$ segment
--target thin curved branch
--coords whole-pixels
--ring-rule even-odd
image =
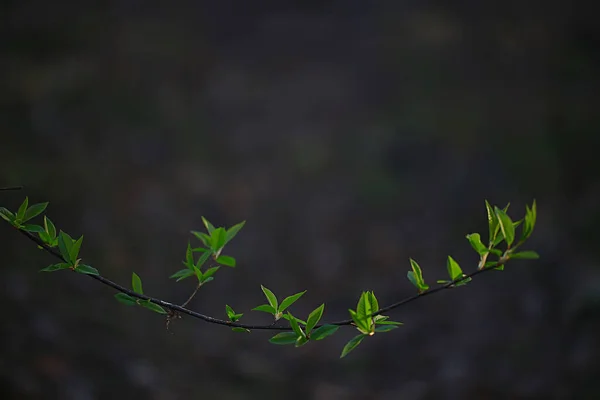
[[[196,312],[184,307],[187,303],[182,306],[142,294],[137,293],[118,284],[100,275],[86,275],[120,292],[142,300],[146,300],[170,310],[191,316],[213,324],[249,329],[250,330],[267,330],[292,331],[291,327],[271,324],[267,325],[255,325],[238,323],[216,318]],[[382,308],[372,315],[375,316],[394,309],[425,296],[455,287],[456,284],[475,276],[486,271],[494,269],[504,264],[505,260],[502,259],[495,264],[475,271],[455,280],[434,288],[423,291],[419,293],[396,302]],[[34,242],[45,251],[64,262],[67,262],[63,258],[54,248],[50,247],[41,240],[29,232],[20,229],[16,229],[21,233]],[[331,325],[344,326],[354,324],[350,319],[327,323],[323,323],[316,326]]]

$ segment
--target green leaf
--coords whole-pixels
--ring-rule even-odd
[[[305,293],[306,293],[306,289],[305,291],[303,291],[287,297],[282,301],[280,306],[278,311],[282,312],[284,311],[294,303]]]
[[[397,329],[398,327],[399,326],[391,325],[383,325],[385,326],[380,326],[375,328],[375,332],[388,332],[394,329]]]
[[[451,282],[452,281],[444,280],[437,280],[436,283],[441,284],[447,284]]]
[[[308,337],[304,336],[298,336],[296,340],[295,347],[300,347],[304,345],[309,341]]]
[[[237,332],[244,332],[248,333],[252,332],[248,329],[240,327],[234,327],[233,326],[232,331]]]
[[[19,223],[23,222],[23,218],[25,217],[25,213],[27,209],[28,205],[28,197],[26,197],[22,204],[20,206],[17,212],[16,219]]]
[[[291,327],[298,337],[303,337],[307,336],[305,334],[300,327],[295,317],[288,311],[287,316],[290,317],[286,319],[289,321]]]
[[[202,253],[206,252],[210,252],[210,250],[202,247],[196,247],[198,248],[193,248],[192,251],[195,252],[202,252]]]
[[[237,234],[242,228],[245,224],[246,221],[242,221],[242,222],[233,226],[229,228],[226,232],[225,244],[229,243]]]
[[[352,339],[345,345],[341,354],[340,358],[343,358],[357,347],[367,335],[363,334],[357,336]]]
[[[231,267],[235,267],[236,266],[236,262],[235,258],[228,256],[224,255],[220,255],[215,261],[223,265]]]
[[[317,308],[310,313],[307,319],[306,329],[306,333],[309,334],[317,323],[318,323],[321,318],[324,311],[324,304],[323,304]]]
[[[71,254],[74,241],[69,235],[61,230],[58,239],[58,245],[60,253],[64,260],[72,264],[74,264],[76,260],[71,258]]]
[[[453,281],[463,276],[463,274],[462,270],[457,262],[450,256],[448,256],[447,265],[447,270],[450,277],[452,281]]]
[[[479,233],[472,233],[465,236],[473,248],[479,255],[483,255],[487,253],[488,251],[487,247],[482,243],[481,238]]]
[[[127,305],[136,305],[138,300],[124,293],[116,293],[114,297],[120,302]]]
[[[167,314],[163,307],[157,304],[150,302],[150,300],[145,300],[147,301],[140,302],[140,305],[150,310],[160,314]]]
[[[186,260],[184,266],[185,264],[188,268],[193,269],[194,263],[194,261],[192,249],[190,244],[189,241],[186,250]]]
[[[193,265],[192,267],[193,271],[197,278],[199,283],[201,283],[205,281],[203,274],[199,268]]]
[[[429,286],[425,284],[422,273],[421,269],[417,262],[411,258],[410,262],[412,269],[412,271],[407,272],[407,276],[409,280],[420,292],[429,289]]]
[[[58,263],[49,266],[40,270],[40,272],[53,272],[59,270],[66,269],[70,268],[70,265],[65,263]]]
[[[214,267],[212,267],[206,270],[203,275],[204,279],[206,279],[211,277],[221,268],[218,266]]]
[[[204,252],[199,258],[196,264],[197,269],[198,268],[201,268],[204,264],[210,257],[213,254],[210,252]]]
[[[525,222],[521,237],[521,241],[524,241],[529,238],[532,233],[535,226],[536,221],[537,217],[537,210],[536,201],[534,200],[531,208],[526,204],[526,209]]]
[[[56,237],[56,230],[55,226],[50,219],[45,216],[44,217],[44,226],[45,230],[52,239]]]
[[[99,271],[95,268],[85,264],[79,264],[75,270],[76,272],[84,274],[93,275],[99,275]]]
[[[487,200],[485,202],[487,214],[488,223],[489,231],[489,242],[492,243],[494,242],[496,234],[498,227],[498,219],[495,213],[493,208],[489,203]]]
[[[261,305],[260,305],[252,309],[254,311],[259,311],[269,313],[274,315],[275,313],[276,315],[276,311],[272,306],[265,304]]]
[[[203,223],[205,226],[209,234],[213,234],[212,233],[215,229],[215,228],[204,216],[200,217],[202,218]]]
[[[267,299],[270,305],[274,308],[276,312],[279,311],[278,306],[278,301],[276,297],[271,290],[270,290],[262,285],[261,284],[261,288]]]
[[[394,325],[398,326],[403,325],[403,323],[395,321],[381,321],[376,323],[379,325]]]
[[[537,259],[539,258],[539,254],[537,252],[533,251],[523,251],[521,252],[515,253],[510,255],[511,260],[512,259]]]
[[[358,313],[351,309],[349,309],[349,312],[358,330],[362,332],[363,333],[367,334],[371,332],[370,318],[365,318],[364,316],[360,316]]]
[[[235,312],[229,305],[226,305],[226,313],[230,321],[235,322],[239,320],[243,315],[243,313],[237,314]]]
[[[270,343],[278,345],[284,345],[295,344],[297,339],[297,335],[293,332],[282,332],[277,334],[271,338],[269,340]]]
[[[194,275],[194,271],[186,268],[178,271],[169,277],[170,278],[179,278],[175,281],[178,282],[193,275]]]
[[[210,247],[211,247],[211,240],[210,236],[205,233],[197,231],[191,231],[191,233],[199,239],[205,246]]]
[[[45,231],[43,227],[39,225],[30,224],[26,224],[21,227],[22,230],[29,232],[41,233],[45,233]]]
[[[139,276],[134,272],[132,274],[132,288],[134,292],[139,294],[143,294],[142,282]]]
[[[373,311],[371,307],[371,304],[368,297],[368,292],[362,292],[361,296],[360,296],[356,311],[359,317],[366,317],[371,315]]]
[[[307,322],[296,317],[291,317],[293,318],[300,324],[302,324],[306,326]],[[290,317],[286,314],[282,314],[281,317],[289,321],[290,319]]]
[[[44,203],[40,203],[32,205],[32,206],[27,209],[21,222],[25,222],[37,216],[43,212],[49,204],[50,203],[46,202]]]
[[[225,229],[221,227],[214,230],[211,234],[211,246],[212,250],[216,253],[223,247],[225,243],[226,233]]]
[[[495,211],[498,218],[498,222],[501,231],[504,238],[507,243],[508,247],[510,247],[514,241],[515,233],[514,224],[510,218],[506,213],[506,212],[496,207]]]
[[[8,222],[12,224],[15,220],[16,216],[10,211],[7,209],[3,207],[0,207],[0,217],[1,217]]]
[[[378,311],[379,310],[379,306],[378,301],[373,291],[370,291],[366,293],[371,306],[372,313],[374,313]]]
[[[83,236],[82,236],[76,241],[74,241],[70,251],[71,259],[72,260],[77,260],[79,254],[80,248],[82,244],[83,238]]]
[[[327,324],[315,329],[310,335],[310,339],[316,341],[321,340],[335,333],[339,328],[339,326],[335,325]]]

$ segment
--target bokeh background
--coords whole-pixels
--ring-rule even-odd
[[[111,289],[75,273],[40,274],[38,270],[55,261],[5,224],[0,224],[1,282],[0,398],[7,399],[278,399],[600,399],[600,311],[599,221],[600,33],[592,2],[576,1],[295,1],[62,1],[18,0],[0,4],[0,186],[25,184],[25,192],[1,192],[0,205],[15,209],[26,194],[33,202],[50,201],[48,216],[71,235],[85,235],[82,257],[109,278],[128,286],[132,270],[142,276],[146,293],[181,304],[194,288],[191,280],[177,283],[166,278],[180,268],[191,229],[202,229],[202,214],[219,226],[248,221],[226,252],[238,258],[237,269],[222,269],[189,305],[196,311],[224,318],[224,303],[245,314],[243,322],[269,323],[268,315],[248,311],[262,302],[261,283],[282,297],[305,289],[309,291],[292,310],[301,317],[325,301],[327,320],[345,319],[363,289],[373,289],[384,305],[414,293],[406,277],[409,256],[419,261],[429,282],[445,278],[445,256],[451,254],[470,272],[478,260],[463,235],[486,231],[484,199],[503,207],[510,200],[513,217],[520,218],[527,202],[538,199],[538,226],[529,245],[543,256],[539,261],[512,261],[504,272],[483,274],[467,287],[424,298],[389,314],[406,324],[392,333],[375,335],[342,361],[338,359],[343,344],[356,333],[348,327],[329,339],[297,349],[270,345],[268,332],[239,333],[189,318],[175,321],[168,333],[162,316],[116,303]]]

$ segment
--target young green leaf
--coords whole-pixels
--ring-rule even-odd
[[[12,224],[15,220],[16,216],[10,211],[7,209],[3,207],[0,207],[0,217],[1,217],[8,222]]]
[[[200,269],[194,265],[192,265],[192,269],[197,278],[198,282],[201,283],[205,281],[203,274]]]
[[[252,309],[254,311],[259,311],[269,313],[274,315],[276,314],[276,310],[271,306],[266,304],[262,304],[264,305],[260,305]]]
[[[363,334],[359,334],[361,335],[356,336],[352,339],[345,345],[341,354],[340,358],[344,357],[357,347],[367,335]]]
[[[61,230],[58,237],[58,245],[61,255],[65,261],[69,263],[74,264],[76,260],[71,258],[71,252],[73,245],[73,239],[66,233]]]
[[[231,267],[235,267],[236,265],[236,261],[234,257],[223,255],[219,255],[221,256],[217,257],[216,262],[218,262],[220,264]]]
[[[204,252],[199,258],[195,265],[197,268],[201,268],[204,264],[210,257],[212,253],[210,252]]]
[[[273,344],[282,345],[295,344],[297,339],[297,337],[296,333],[292,332],[281,332],[269,339],[269,342]]]
[[[450,256],[448,256],[447,265],[447,270],[450,277],[453,281],[463,276],[463,274],[462,270],[457,262]]]
[[[99,275],[99,271],[95,268],[85,264],[79,264],[75,270],[76,272],[84,274],[93,275]]]
[[[194,271],[186,268],[178,271],[169,277],[170,278],[179,278],[175,281],[178,282],[193,275],[194,275]]]
[[[287,297],[282,301],[280,306],[278,311],[282,312],[284,311],[294,303],[305,293],[306,293],[306,289],[305,291],[303,291]]]
[[[47,267],[40,270],[40,272],[53,272],[59,270],[66,269],[70,268],[70,265],[65,263],[56,263],[58,264],[53,264]]]
[[[512,259],[537,259],[539,258],[539,254],[537,252],[533,251],[523,251],[521,252],[515,253],[510,255],[511,260]]]
[[[296,317],[291,317],[293,318],[300,324],[302,324],[306,326],[307,322]],[[281,317],[289,321],[290,319],[289,315],[285,314],[282,314]],[[278,313],[281,314],[281,311]]]
[[[396,326],[394,325],[384,325],[375,328],[375,332],[388,332],[399,327]]]
[[[335,325],[327,324],[315,329],[310,335],[310,339],[316,341],[321,340],[335,333],[339,328],[339,326]]]
[[[203,232],[195,231],[191,231],[191,233],[199,239],[205,246],[210,247],[211,247],[211,240],[210,236]]]
[[[233,326],[232,331],[237,332],[243,332],[250,333],[251,331],[249,329],[240,327],[234,327]]]
[[[32,205],[32,206],[27,209],[21,222],[25,222],[37,216],[43,212],[49,204],[50,203],[46,202],[44,203],[40,203]]]
[[[116,293],[114,297],[120,302],[127,305],[133,305],[137,304],[137,299],[134,298],[124,293]]]
[[[403,323],[395,321],[381,321],[376,323],[378,324],[376,325],[393,325],[398,326],[403,325]]]
[[[186,265],[188,268],[193,269],[194,263],[193,252],[190,244],[189,241],[186,250],[186,259],[184,265]]]
[[[473,248],[479,255],[483,255],[488,252],[488,250],[486,246],[482,243],[481,238],[479,233],[472,233],[465,236]]]
[[[243,227],[244,226],[246,221],[242,221],[242,222],[233,226],[229,228],[226,232],[225,244],[229,243],[237,234]]]
[[[291,327],[298,337],[303,337],[307,336],[305,334],[299,325],[296,319],[292,314],[288,312],[287,314],[289,318],[286,319],[289,321]]]
[[[207,279],[213,276],[220,268],[220,267],[216,266],[218,267],[212,267],[206,270],[203,275],[204,279]]]
[[[295,347],[300,347],[308,343],[309,339],[308,337],[304,336],[298,336],[296,340]]]
[[[200,217],[202,218],[203,224],[204,224],[206,228],[208,233],[211,234],[215,229],[215,228],[204,216]]]
[[[367,292],[362,292],[358,302],[357,305],[356,313],[361,317],[369,316],[372,313],[370,301],[368,301]]]
[[[225,229],[221,227],[214,230],[211,234],[211,248],[215,254],[216,253],[219,252],[222,247],[224,246],[225,242],[226,233]]]
[[[23,222],[23,219],[28,206],[28,197],[25,197],[25,199],[21,205],[20,206],[17,212],[16,219],[19,223],[19,224]]]
[[[417,262],[411,258],[410,261],[412,271],[407,272],[407,276],[410,282],[421,292],[429,289],[429,286],[425,284],[422,273],[421,269]]]
[[[143,294],[143,292],[142,283],[140,278],[134,271],[132,274],[132,288],[134,292],[139,294]]]
[[[44,226],[45,230],[48,234],[51,239],[52,237],[52,239],[56,237],[56,230],[55,226],[50,219],[45,216],[44,217]]]
[[[368,334],[371,332],[371,323],[372,319],[371,318],[367,318],[358,314],[357,312],[351,309],[349,309],[349,314],[350,312],[351,317],[355,324],[358,330],[363,333]]]
[[[323,304],[317,308],[310,313],[307,319],[307,323],[305,328],[306,330],[306,334],[308,335],[319,321],[321,318],[324,311],[324,304]]]
[[[226,313],[230,321],[235,322],[239,320],[243,315],[243,313],[237,314],[235,312],[229,305],[226,305]]]
[[[83,240],[83,236],[82,236],[76,241],[74,241],[72,246],[70,250],[70,256],[72,261],[73,261],[77,260],[82,242]]]
[[[164,314],[168,313],[164,310],[164,308],[159,305],[153,303],[149,300],[145,300],[145,301],[140,302],[140,305],[150,310],[160,314]]]
[[[513,244],[514,240],[515,233],[514,224],[510,218],[505,211],[500,209],[496,207],[495,211],[498,218],[498,223],[503,236],[509,248]]]
[[[30,232],[40,233],[45,232],[44,228],[38,225],[32,224],[26,224],[21,226],[21,229],[25,231]]]
[[[279,311],[278,306],[278,301],[276,297],[271,290],[270,290],[262,285],[261,284],[261,288],[271,306],[276,312]]]
[[[485,200],[487,215],[489,231],[489,242],[492,243],[495,239],[496,233],[497,235],[498,225],[498,220],[493,208],[487,200]]]

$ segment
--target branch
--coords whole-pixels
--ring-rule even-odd
[[[198,290],[199,285],[185,303],[181,306],[159,299],[142,294],[139,294],[112,281],[100,275],[86,275],[91,278],[120,292],[142,300],[148,300],[153,303],[174,311],[189,315],[209,323],[252,330],[267,330],[292,331],[292,328],[273,324],[265,325],[256,325],[237,323],[216,318],[196,312],[185,307]],[[456,280],[434,288],[423,291],[417,294],[403,299],[382,308],[377,312],[370,315],[372,316],[380,315],[385,312],[390,311],[413,301],[431,294],[455,287],[459,283],[487,271],[492,270],[502,265],[505,262],[499,262],[494,265],[479,269]],[[64,262],[66,261],[56,250],[50,247],[28,231],[17,230],[34,242],[44,250],[55,257]],[[328,323],[324,323],[314,326],[316,328],[326,325],[346,326],[354,324],[352,319],[347,319]]]

